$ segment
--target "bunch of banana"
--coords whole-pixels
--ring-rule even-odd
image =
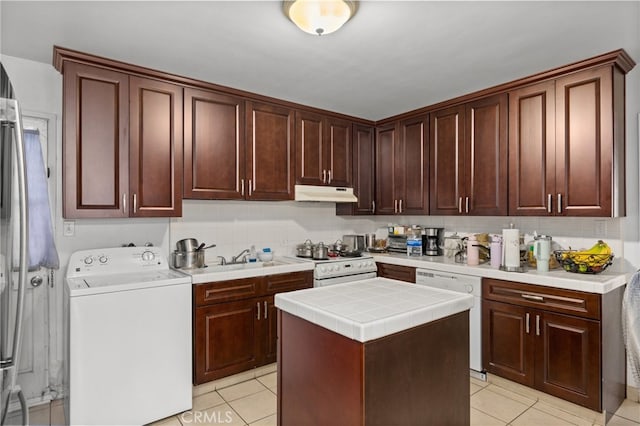
[[[570,252],[568,253],[568,257],[575,262],[579,264],[583,264],[592,267],[602,266],[608,262],[612,252],[611,248],[606,243],[599,239],[596,244],[589,249],[584,251]]]

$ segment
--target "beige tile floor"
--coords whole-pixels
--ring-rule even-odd
[[[471,426],[526,426],[603,425],[604,421],[601,414],[536,391],[492,375],[487,383],[471,377],[470,388]],[[152,426],[225,425],[276,425],[276,373],[272,367],[266,369],[214,382],[194,388],[193,410],[156,422]],[[640,404],[626,399],[620,408],[607,424],[611,426],[627,426],[640,425]]]

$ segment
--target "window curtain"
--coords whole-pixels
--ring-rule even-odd
[[[54,240],[46,172],[38,131],[24,130],[26,174],[28,193],[28,201],[29,223],[28,230],[29,270],[35,270],[40,267],[59,269],[59,259]]]

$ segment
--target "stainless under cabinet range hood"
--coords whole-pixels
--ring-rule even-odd
[[[342,203],[353,202],[357,202],[357,199],[353,192],[353,188],[324,186],[300,185],[295,185],[295,201],[336,202]]]

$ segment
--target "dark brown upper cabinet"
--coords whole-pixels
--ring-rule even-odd
[[[205,90],[186,88],[185,93],[185,127],[184,198],[193,199],[244,199],[242,180],[245,179],[245,106],[242,98]]]
[[[294,111],[288,108],[270,104],[247,101],[246,106],[247,141],[245,162],[246,176],[244,183],[245,191],[245,198],[251,200],[292,200],[294,196],[294,149],[293,145],[294,131]]]
[[[103,68],[71,62],[66,62],[63,79],[64,101],[63,134],[63,218],[142,217],[172,217],[181,215],[182,197],[182,87],[156,80],[137,77]]]
[[[354,193],[358,200],[356,203],[336,203],[336,211],[338,215],[370,215],[376,213],[375,192],[375,128],[371,126],[353,124],[353,145],[352,149],[353,167],[353,183]]]
[[[417,117],[382,126],[377,129],[376,146],[376,214],[394,214],[417,215],[428,214],[428,190],[427,186],[429,169],[428,161],[428,121],[426,117]]]
[[[624,73],[615,65],[607,65],[574,73],[546,82],[514,90],[509,93],[510,113],[509,136],[509,172],[510,176],[509,215],[613,217],[625,215],[624,112]]]
[[[430,180],[430,213],[434,215],[489,215],[498,216],[507,214],[507,117],[507,94],[501,94],[472,101],[465,104],[440,110],[431,113],[430,160],[431,175]]]
[[[352,150],[351,146],[352,134],[352,127],[351,122],[304,111],[297,111],[296,116],[296,183],[314,185],[347,186],[351,185]]]

